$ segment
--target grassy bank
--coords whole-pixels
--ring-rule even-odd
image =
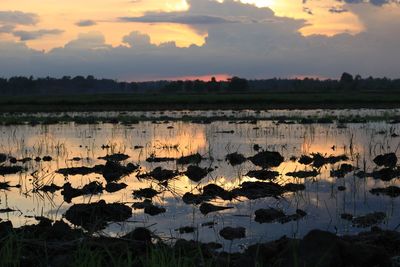
[[[123,95],[119,94],[105,95],[81,95],[59,96],[36,96],[14,97],[9,96],[0,98],[0,112],[24,111],[28,112],[45,111],[95,111],[118,110],[165,110],[172,109],[176,110],[185,109],[193,110],[212,109],[288,109],[296,108],[301,109],[330,108],[391,108],[400,107],[400,94],[395,92],[387,91],[381,92],[328,92],[324,93],[314,92],[295,92],[297,93],[284,92],[221,94],[131,94]]]

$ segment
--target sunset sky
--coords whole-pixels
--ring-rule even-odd
[[[248,78],[301,77],[305,76],[335,78],[345,71],[368,76],[400,77],[400,0],[231,0],[222,1],[212,0],[100,0],[2,0],[0,6],[0,77],[8,77],[16,75],[32,75],[36,77],[73,75],[87,75],[124,80],[144,80],[207,77],[214,75],[222,78],[235,75]]]

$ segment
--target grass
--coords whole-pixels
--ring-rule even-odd
[[[391,91],[370,91],[366,92],[275,92],[223,94],[145,94],[107,94],[85,95],[55,96],[30,96],[16,97],[8,96],[0,98],[0,111],[4,112],[21,111],[27,112],[46,111],[87,111],[120,110],[141,110],[194,109],[232,109],[241,108],[245,109],[286,108],[320,108],[371,107],[378,108],[400,107],[400,93]]]

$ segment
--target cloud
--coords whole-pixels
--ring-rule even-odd
[[[39,20],[39,16],[33,13],[26,13],[19,11],[0,11],[0,22],[1,24],[14,25],[33,25],[37,24]]]
[[[63,33],[65,31],[58,29],[39,29],[41,30],[27,31],[16,31],[12,32],[12,34],[20,39],[20,41],[26,41],[39,39],[47,35],[58,35]]]
[[[0,26],[0,33],[10,33],[14,30],[15,26],[16,25],[2,25],[4,26]]]
[[[173,13],[149,13],[143,16],[139,17],[123,17],[119,18],[119,21],[124,22],[131,22],[152,23],[170,23],[185,24],[192,25],[211,24],[230,23],[235,22],[221,17],[202,15],[186,15],[175,12]]]
[[[156,45],[152,44],[149,36],[134,30],[123,38],[124,45],[113,47],[107,44],[103,35],[99,31],[82,34],[62,47],[43,53],[30,49],[20,44],[0,42],[0,73],[5,76],[18,75],[50,76],[79,75],[87,75],[92,74],[98,77],[126,80],[144,80],[195,75],[199,76],[220,73],[225,73],[250,78],[286,77],[301,76],[337,77],[345,71],[364,76],[377,76],[400,77],[400,60],[398,50],[400,43],[400,37],[397,33],[400,14],[400,8],[387,5],[377,8],[373,5],[349,5],[345,8],[356,14],[365,26],[365,31],[356,35],[342,34],[329,37],[320,35],[304,36],[298,32],[307,23],[303,20],[278,17],[268,8],[260,8],[230,0],[221,3],[205,0],[192,0],[188,11],[180,14],[189,17],[206,15],[237,21],[236,23],[202,24],[208,34],[204,46],[178,47],[172,42]]]
[[[78,21],[75,25],[81,27],[88,27],[93,26],[97,24],[96,21],[92,20],[82,20]]]

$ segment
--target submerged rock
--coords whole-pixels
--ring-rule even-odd
[[[267,208],[269,209],[260,209],[255,212],[255,221],[261,223],[267,223],[278,222],[283,224],[292,221],[296,221],[306,216],[308,214],[302,210],[298,209],[295,214],[290,215],[286,215],[283,211],[272,208]]]
[[[230,227],[226,227],[219,231],[220,236],[227,240],[241,239],[246,237],[246,229],[243,227],[235,227],[237,228]]]
[[[379,224],[386,218],[386,214],[383,212],[374,212],[362,216],[354,217],[353,215],[349,214],[343,214],[342,213],[341,218],[345,220],[351,221],[354,227],[363,228],[370,227],[374,225]]]
[[[100,230],[105,228],[108,222],[117,222],[124,221],[128,219],[132,216],[132,209],[124,204],[118,203],[107,204],[104,200],[100,200],[100,201],[96,203],[86,204],[75,204],[70,207],[65,214],[65,218],[73,224],[80,226],[87,230],[94,231]]]

